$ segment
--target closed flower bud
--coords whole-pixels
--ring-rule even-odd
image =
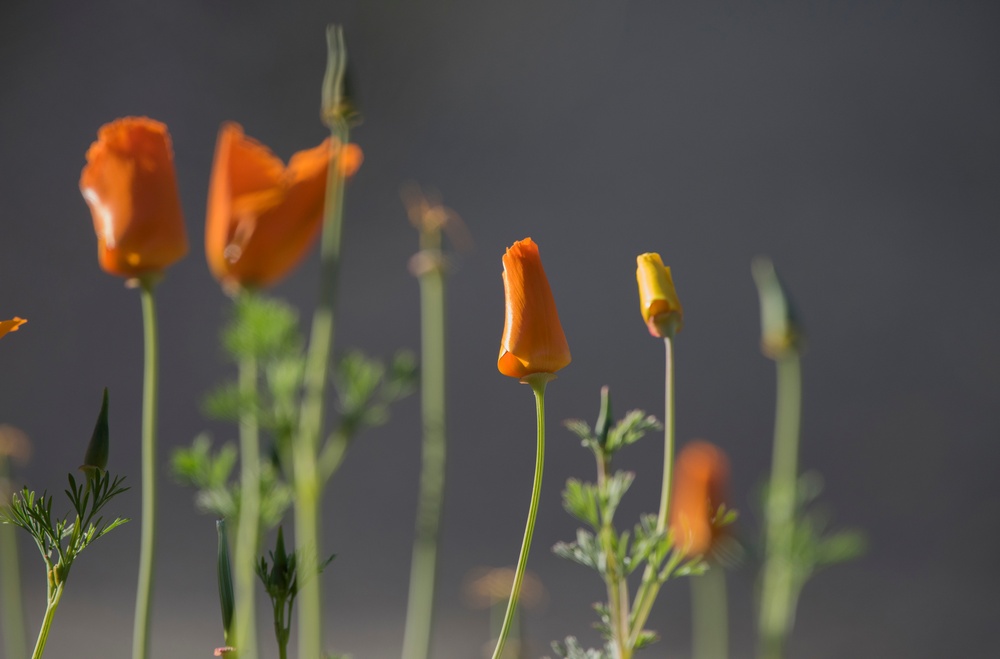
[[[498,361],[498,369],[506,376],[520,378],[536,373],[554,373],[570,363],[571,357],[549,284],[541,262],[537,246],[529,237],[513,244],[503,256],[503,278],[505,294],[505,321]]]
[[[235,603],[228,541],[225,524],[225,520],[217,520],[218,543],[217,562],[217,573],[219,594],[223,623],[224,640],[228,644],[231,638],[233,615]],[[216,656],[221,656],[221,651],[233,651],[229,647],[217,650]]]
[[[184,256],[188,246],[176,181],[170,137],[164,124],[144,117],[128,117],[102,126],[98,134],[98,140],[91,145],[86,154],[87,163],[81,174],[80,190],[91,211],[98,242],[98,256],[101,267],[110,274],[131,278],[158,273]]]
[[[642,316],[651,335],[659,338],[672,337],[683,327],[683,310],[679,301],[672,279],[670,268],[664,265],[659,253],[645,253],[637,256],[637,269],[636,273]]]
[[[759,292],[761,311],[761,350],[767,357],[778,359],[793,350],[797,350],[801,347],[802,333],[794,307],[771,261],[765,257],[756,257],[752,263],[752,273]]]
[[[108,415],[109,399],[107,387],[103,392],[102,406],[91,438],[85,455],[84,462],[80,469],[89,474],[98,474],[106,469],[109,457],[109,430]]]
[[[214,276],[228,289],[270,286],[289,273],[301,260],[319,235],[326,193],[328,165],[336,158],[344,176],[351,176],[360,166],[362,158],[360,149],[354,145],[344,147],[327,140],[317,147],[295,153],[287,167],[265,146],[246,136],[239,124],[227,123],[220,128],[210,182],[205,239],[207,262]]]
[[[729,478],[728,460],[722,450],[708,442],[699,440],[688,443],[678,454],[673,477],[673,497],[670,510],[670,528],[673,534],[675,547],[686,556],[693,556],[707,553],[721,534],[720,529],[713,525],[713,519],[726,498]]]
[[[17,331],[21,325],[27,322],[28,320],[17,317],[7,320],[0,320],[0,338],[10,332]]]
[[[600,446],[605,447],[608,435],[613,424],[613,419],[610,392],[608,385],[601,388],[601,402],[599,415],[594,427],[596,437]]]

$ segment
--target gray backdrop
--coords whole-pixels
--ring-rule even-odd
[[[230,374],[215,340],[229,305],[206,268],[201,248],[207,183],[219,123],[234,119],[283,158],[324,139],[318,108],[326,22],[344,23],[365,122],[354,133],[367,159],[350,188],[338,348],[361,347],[377,355],[418,345],[418,294],[405,262],[417,247],[397,193],[407,179],[438,189],[467,222],[476,244],[449,280],[450,453],[436,658],[475,658],[488,634],[487,614],[466,604],[461,583],[471,568],[514,563],[529,499],[534,443],[532,395],[494,368],[502,320],[501,254],[511,242],[531,235],[539,244],[575,360],[549,388],[549,449],[538,529],[530,564],[548,589],[547,603],[526,617],[533,658],[568,633],[594,642],[590,604],[604,596],[596,574],[550,555],[551,544],[572,537],[576,524],[561,510],[559,492],[567,476],[592,477],[592,460],[557,423],[566,417],[594,418],[600,384],[611,384],[618,412],[637,407],[662,415],[662,349],[640,322],[633,275],[635,254],[658,250],[672,267],[687,323],[677,342],[678,436],[714,440],[730,454],[740,532],[749,544],[757,537],[752,495],[770,463],[774,366],[759,354],[757,299],[748,268],[754,254],[771,254],[797,299],[809,333],[801,465],[822,471],[836,522],[866,528],[872,547],[863,560],[822,573],[803,592],[792,657],[993,657],[998,604],[998,321],[997,213],[1000,208],[1000,68],[997,9],[979,3],[897,2],[401,2],[4,2],[0,17],[0,317],[26,316],[30,323],[0,343],[0,419],[30,433],[36,454],[17,476],[37,488],[61,489],[65,472],[78,466],[105,384],[112,391],[112,466],[137,488],[121,499],[121,512],[138,516],[141,324],[138,295],[98,269],[90,216],[76,188],[84,153],[102,122],[138,113],[166,121],[171,131],[192,253],[170,270],[158,293],[162,338],[162,509],[153,642],[157,658],[208,656],[221,639],[214,570],[215,526],[167,476],[167,454],[204,429],[231,440],[234,429],[205,421],[198,409],[202,393]],[[325,548],[340,555],[324,579],[329,645],[363,659],[399,656],[419,457],[417,398],[396,407],[389,425],[364,437],[327,493]],[[77,563],[49,645],[51,657],[124,657],[129,653],[139,528],[135,522],[101,541]],[[688,591],[683,580],[666,588],[650,622],[666,639],[650,656],[686,657],[689,644]],[[661,442],[651,439],[622,455],[621,466],[639,472],[621,519],[657,506]],[[752,564],[730,577],[733,657],[752,657]],[[316,294],[316,255],[273,291],[308,310]],[[43,611],[41,562],[24,541],[25,585],[32,638]]]

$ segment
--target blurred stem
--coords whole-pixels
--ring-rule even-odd
[[[602,519],[602,526],[600,530],[599,537],[606,560],[606,568],[603,575],[607,589],[611,636],[611,641],[616,653],[615,659],[630,659],[633,653],[628,645],[629,631],[629,608],[628,585],[622,566],[618,562],[615,544],[616,534],[612,519]],[[607,482],[610,475],[610,459],[603,449],[597,453],[598,487],[602,497],[606,497]]]
[[[240,439],[241,488],[235,557],[235,598],[236,602],[235,623],[235,645],[241,659],[257,659],[257,650],[255,588],[256,582],[255,567],[259,543],[260,507],[260,462],[259,429],[256,407],[248,409],[244,405],[239,421]],[[258,366],[256,356],[246,355],[239,360],[239,385],[241,396],[245,401],[257,401]]]
[[[799,352],[790,349],[776,360],[777,374],[777,386],[774,441],[771,475],[766,505],[765,556],[762,572],[758,631],[759,639],[758,657],[762,659],[782,659],[794,615],[796,587],[793,581],[792,551],[794,534],[801,405],[801,369]]]
[[[660,507],[658,512],[656,529],[660,533],[666,533],[672,485],[673,460],[675,439],[674,382],[674,364],[672,338],[668,335],[664,338],[665,354],[664,393],[664,455]],[[658,572],[651,564],[647,564],[634,602],[628,648],[633,648],[649,616],[661,585],[665,579],[664,573],[669,576],[668,570]]]
[[[0,590],[2,613],[2,621],[0,627],[3,631],[5,655],[11,658],[27,656],[24,617],[21,595],[20,568],[15,526],[8,524],[0,524]],[[7,457],[0,455],[0,495],[4,501],[9,501],[10,494],[7,487],[10,482],[10,476]]]
[[[292,604],[290,600],[283,600],[273,603],[273,609],[274,629],[279,652],[279,659],[287,659],[288,655],[287,645],[289,640],[291,620]]]
[[[338,149],[328,168],[323,224],[321,238],[321,264],[320,295],[313,318],[304,379],[304,394],[299,421],[299,432],[293,447],[295,498],[295,535],[299,580],[298,646],[300,659],[314,659],[323,656],[321,583],[318,576],[320,548],[320,498],[322,489],[317,466],[319,443],[324,423],[324,406],[329,367],[335,331],[335,311],[342,239],[344,176],[341,161],[344,146],[348,144],[349,132],[346,122],[338,117],[331,121],[332,148]]]
[[[725,574],[721,567],[716,564],[711,566],[705,574],[691,578],[691,588],[693,631],[693,659],[726,659],[728,655],[728,613]]]
[[[528,557],[539,504],[544,462],[545,427],[544,422],[544,400],[546,383],[556,376],[549,373],[535,373],[522,378],[522,382],[530,385],[535,395],[537,424],[537,439],[536,462],[532,493],[527,521],[515,573],[511,594],[492,659],[500,659],[513,622]]]
[[[133,659],[146,659],[149,654],[152,599],[154,578],[156,519],[156,445],[158,370],[157,323],[152,279],[141,279],[140,285],[144,330],[144,374],[141,441],[142,507],[139,574],[135,610],[132,655]]]
[[[64,582],[54,586],[50,584],[47,595],[47,606],[43,620],[32,656],[32,659],[40,659],[43,655],[53,620],[64,590]]]
[[[421,362],[421,410],[423,421],[422,465],[414,544],[412,554],[409,590],[402,659],[426,659],[430,655],[434,614],[435,585],[445,480],[446,456],[446,360],[444,274],[440,258],[440,231],[424,231],[422,239],[425,254],[430,259],[436,256],[437,264],[420,272],[422,357]],[[437,250],[432,246],[436,240]]]

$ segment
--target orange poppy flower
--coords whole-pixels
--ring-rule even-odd
[[[101,267],[110,274],[131,278],[161,271],[184,256],[188,246],[174,168],[170,137],[164,124],[145,117],[128,117],[106,124],[100,128],[97,141],[92,144],[86,154],[87,165],[82,170],[80,181],[81,192],[91,211],[98,240],[98,254]]]
[[[709,442],[697,440],[689,443],[679,452],[674,470],[673,497],[670,513],[670,528],[674,535],[674,544],[684,555],[692,556],[707,553],[721,534],[719,529],[713,526],[712,521],[720,505],[725,502],[729,476],[728,461],[723,451]]]
[[[328,139],[317,147],[295,153],[286,167],[267,147],[245,135],[240,125],[229,122],[220,127],[209,188],[205,244],[208,264],[214,276],[226,287],[266,287],[278,281],[300,262],[320,232],[326,191],[328,167],[338,148]],[[352,176],[361,165],[362,155],[357,145],[347,145],[339,160],[345,176]]]
[[[663,338],[668,336],[672,337],[683,326],[683,312],[672,279],[669,267],[665,267],[659,253],[645,253],[637,257],[637,278],[642,316],[652,336]]]
[[[505,293],[505,321],[497,367],[503,375],[520,378],[535,373],[554,373],[570,363],[571,357],[567,342],[561,326],[552,293],[539,256],[538,247],[529,237],[513,244],[503,256],[503,278]]]
[[[13,319],[5,320],[0,320],[0,337],[2,337],[8,333],[13,331],[17,331],[21,325],[27,322],[27,320],[15,316]]]

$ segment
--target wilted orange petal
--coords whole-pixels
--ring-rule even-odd
[[[0,338],[10,332],[17,331],[20,326],[27,322],[27,320],[15,316],[13,319],[5,320],[0,321]]]

